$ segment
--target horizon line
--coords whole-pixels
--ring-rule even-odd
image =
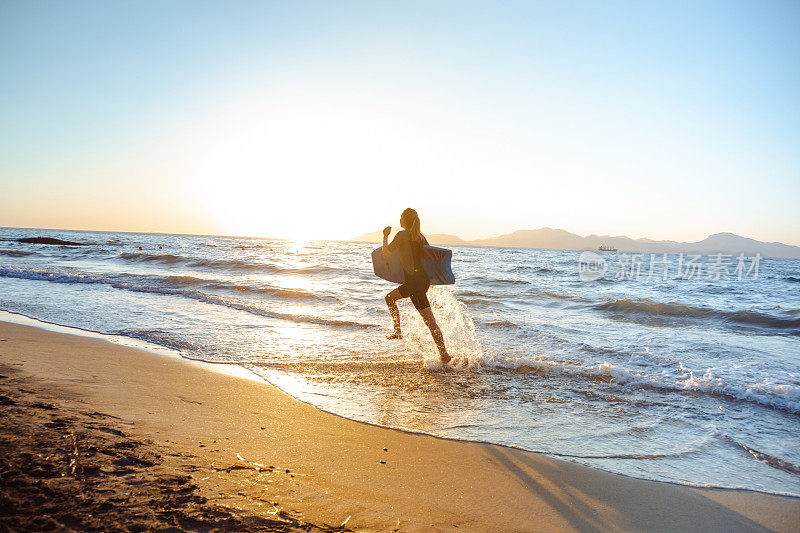
[[[445,233],[428,233],[428,235],[437,235],[457,238],[464,243],[445,244],[450,246],[540,249],[574,249],[572,248],[545,248],[488,244],[476,244],[477,241],[487,241],[510,235],[522,231],[538,231],[544,229],[555,231],[562,231],[583,239],[594,237],[623,238],[635,241],[649,240],[653,243],[660,243],[673,242],[677,244],[696,244],[707,238],[716,235],[727,234],[765,244],[776,244],[791,247],[800,248],[800,245],[791,244],[778,241],[763,241],[753,238],[726,231],[708,234],[705,238],[697,241],[679,241],[668,239],[652,239],[648,237],[635,238],[625,235],[604,235],[593,233],[582,235],[560,228],[555,228],[548,226],[543,226],[539,228],[520,229],[490,237],[466,240],[455,234]],[[14,226],[0,226],[0,229],[59,231],[72,231],[79,232],[140,234],[209,237],[273,240],[291,242],[298,242],[298,240],[288,237],[245,235],[237,235],[217,233],[156,232],[150,231],[78,229],[69,228],[22,227]],[[380,230],[371,232],[367,232],[357,236],[348,238],[311,238],[302,242],[381,242],[361,239],[373,233],[380,235]]]

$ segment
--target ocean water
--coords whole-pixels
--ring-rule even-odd
[[[452,247],[457,285],[431,288],[429,297],[451,353],[457,357],[456,369],[442,370],[431,337],[408,300],[400,301],[404,340],[386,341],[391,322],[382,297],[395,286],[372,275],[370,255],[375,243],[311,242],[304,245],[269,239],[0,228],[0,309],[59,324],[138,339],[173,349],[189,359],[240,364],[304,401],[354,419],[452,438],[487,441],[524,448],[625,475],[702,486],[745,488],[800,496],[800,260],[763,258],[658,256],[552,250]],[[91,246],[75,247],[20,244],[15,238],[37,235],[86,242]]]

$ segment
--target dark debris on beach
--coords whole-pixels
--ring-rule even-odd
[[[344,528],[311,524],[284,512],[268,517],[258,516],[208,502],[190,476],[162,460],[173,452],[146,439],[136,438],[129,434],[131,424],[107,413],[83,411],[34,392],[35,384],[17,375],[14,369],[2,366],[0,380],[0,491],[0,531],[126,531],[130,532],[229,531],[348,531]]]

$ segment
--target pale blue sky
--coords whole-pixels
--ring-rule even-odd
[[[480,237],[544,225],[575,231],[694,241],[721,230],[800,245],[800,2],[369,2],[4,2],[0,11],[0,225],[343,238],[395,222],[408,204],[419,209],[425,231]]]

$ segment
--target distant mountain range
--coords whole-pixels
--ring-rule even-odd
[[[719,253],[737,255],[741,253],[752,256],[758,253],[765,257],[800,258],[800,247],[776,242],[763,242],[730,233],[717,233],[697,242],[658,241],[649,239],[634,239],[624,236],[591,235],[584,237],[563,230],[546,227],[534,230],[521,230],[491,238],[466,241],[454,235],[442,234],[425,234],[430,244],[555,249],[596,250],[601,246],[617,249],[622,252],[673,253],[712,254]],[[349,240],[364,242],[382,242],[382,232],[376,231]]]

